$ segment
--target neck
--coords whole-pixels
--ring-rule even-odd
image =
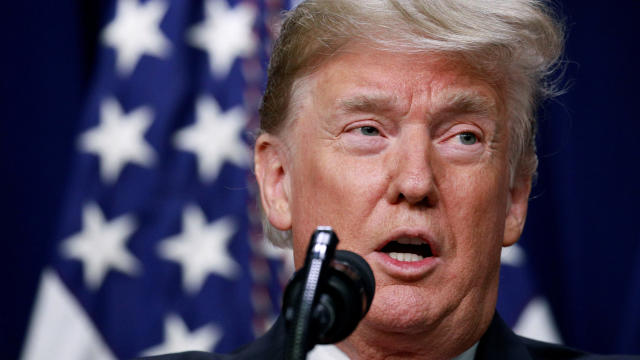
[[[408,333],[398,333],[368,326],[363,322],[353,334],[337,346],[351,359],[370,359],[375,360],[406,359],[439,360],[452,359],[466,351],[479,341],[487,326],[480,324],[475,327],[467,327],[463,329],[448,329],[442,326],[427,331]]]

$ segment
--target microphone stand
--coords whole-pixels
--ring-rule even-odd
[[[309,328],[311,324],[312,312],[318,302],[319,294],[318,290],[319,286],[326,278],[329,265],[334,256],[338,240],[330,227],[326,226],[319,226],[313,234],[310,241],[303,271],[307,272],[306,280],[303,286],[302,296],[296,306],[293,314],[287,313],[285,317],[290,318],[294,318],[292,332],[288,335],[285,359],[290,360],[302,360],[306,358],[307,350],[310,350]]]

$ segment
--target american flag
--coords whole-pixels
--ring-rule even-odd
[[[263,333],[278,314],[282,287],[292,269],[287,256],[267,246],[260,232],[250,146],[257,124],[257,110],[265,77],[265,70],[274,31],[282,10],[293,5],[279,0],[116,0],[109,2],[101,22],[98,56],[93,68],[92,83],[75,143],[74,166],[61,212],[59,229],[50,266],[44,271],[22,359],[111,359],[188,350],[228,352]],[[532,291],[519,293],[515,301],[500,298],[510,323],[518,322],[519,314],[533,303],[536,320],[544,309]],[[513,281],[521,285],[526,277],[524,255],[517,247],[504,254],[506,273],[516,274]]]
[[[257,128],[257,112],[274,25],[286,3],[249,1],[114,0],[107,5],[101,25],[98,55],[75,148],[73,172],[61,214],[56,250],[50,265],[43,274],[23,358],[108,359],[192,349],[227,352],[248,341],[265,330],[278,313],[282,279],[287,277],[278,253],[265,247],[260,231],[252,172],[251,130]]]

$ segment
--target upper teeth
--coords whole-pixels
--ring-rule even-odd
[[[396,240],[395,241],[401,244],[417,245],[421,245],[425,243],[420,239],[418,238],[410,238],[404,237]]]
[[[398,261],[411,262],[420,261],[424,259],[422,256],[416,254],[410,253],[406,253],[390,252],[388,255],[392,258]]]

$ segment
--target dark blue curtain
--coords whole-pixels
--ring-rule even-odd
[[[528,252],[535,284],[548,299],[565,344],[603,353],[628,352],[640,354],[640,235],[637,206],[640,202],[640,151],[637,88],[640,83],[638,25],[640,2],[631,0],[609,3],[564,0],[559,5],[567,20],[569,33],[567,51],[567,93],[541,109],[539,146],[540,162],[539,177],[532,194],[528,221],[521,244]],[[96,48],[101,2],[11,1],[0,5],[0,223],[3,255],[0,267],[3,291],[0,306],[0,357],[18,358],[35,294],[39,275],[48,258],[67,176],[81,109]]]
[[[640,353],[640,228],[638,224],[640,196],[640,148],[637,141],[640,127],[637,111],[640,77],[638,57],[640,46],[637,18],[640,14],[640,1],[622,1],[606,5],[602,3],[566,0],[561,8],[567,19],[568,31],[566,79],[567,93],[545,107],[540,113],[540,135],[538,139],[538,152],[540,159],[539,178],[532,194],[527,222],[521,245],[526,249],[532,264],[535,283],[549,299],[556,321],[565,343],[598,352],[625,352]]]
[[[70,169],[70,156],[72,151],[94,53],[98,29],[99,2],[55,1],[4,1],[0,5],[0,222],[3,256],[0,266],[3,295],[0,299],[0,358],[17,359],[24,338],[41,270],[49,258],[68,173]]]

